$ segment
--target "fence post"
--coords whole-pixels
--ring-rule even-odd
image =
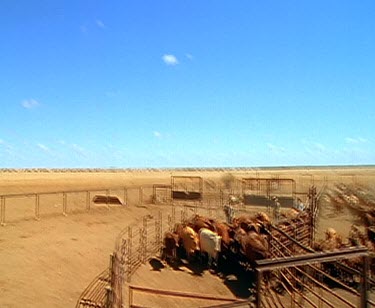
[[[89,211],[91,206],[90,197],[90,191],[86,191],[86,210]]]
[[[142,206],[143,204],[143,187],[140,187],[139,192],[139,205]]]
[[[362,258],[363,264],[361,279],[361,303],[360,307],[363,308],[367,308],[368,306],[368,283],[367,278],[369,270],[369,265],[368,258],[369,257],[365,256]]]
[[[66,192],[63,192],[63,215],[66,216],[67,216],[67,196]]]
[[[155,251],[159,251],[160,245],[161,247],[162,229],[162,212],[160,211],[159,210],[157,219],[155,221]]]
[[[172,208],[172,228],[174,226],[176,222],[175,211],[175,206],[173,203]]]
[[[0,222],[1,226],[5,226],[6,225],[5,220],[5,198],[6,197],[2,196],[0,198],[1,207],[0,212],[1,212],[0,215]]]
[[[129,286],[129,300],[128,307],[132,307],[133,303],[133,290],[131,286]]]
[[[144,242],[144,228],[142,227],[141,226],[138,230],[139,234],[139,245],[138,249],[139,259],[141,263],[144,263],[144,247],[145,249]]]
[[[124,187],[124,205],[128,205],[127,202],[127,189],[128,188]]]
[[[144,252],[143,263],[146,263],[147,258],[148,254],[148,222],[148,218],[146,215],[143,219],[143,226],[144,248]]]
[[[128,229],[128,248],[127,250],[128,258],[126,259],[128,264],[127,263],[126,269],[127,267],[127,282],[130,283],[131,275],[131,270],[132,272],[131,265],[131,259],[130,259],[132,255],[132,227],[129,226]]]
[[[113,305],[114,299],[114,295],[113,291],[115,286],[116,274],[116,268],[117,264],[116,263],[116,259],[115,252],[111,254],[110,255],[109,274],[109,281],[110,285],[106,287],[106,293],[107,299],[106,304],[108,308],[112,307]]]
[[[173,227],[172,222],[172,217],[169,213],[168,215],[168,227],[169,231],[172,231]]]
[[[39,204],[39,194],[35,194],[35,219],[38,220],[40,219]]]

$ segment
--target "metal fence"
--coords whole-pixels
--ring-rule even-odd
[[[277,226],[272,225],[270,232],[270,251],[272,258],[257,262],[257,293],[256,307],[332,307],[362,307],[375,307],[375,302],[368,298],[368,290],[375,282],[370,278],[369,255],[367,247],[354,247],[326,252],[315,252],[312,248],[314,240],[314,226],[319,200],[322,190],[318,192],[314,186],[309,189],[310,206],[309,217],[285,223],[281,222]],[[267,274],[267,287],[261,278]],[[361,269],[352,267],[354,263],[361,264]],[[273,278],[271,287],[269,284],[271,276]]]
[[[182,202],[171,199],[169,203],[163,203],[166,205],[165,209],[154,216],[147,215],[142,218],[142,222],[128,226],[121,231],[117,237],[114,252],[110,255],[109,278],[110,283],[107,287],[108,291],[105,302],[108,307],[124,307],[127,299],[128,295],[125,289],[125,284],[130,282],[132,276],[139,267],[147,262],[152,257],[158,254],[162,246],[162,235],[168,230],[172,230],[176,223],[185,221],[194,214],[198,214],[221,220],[225,220],[225,215],[223,210],[223,206],[231,193],[220,190],[217,192],[206,193],[201,201],[197,202],[193,200]],[[238,214],[249,212],[259,211],[259,207],[246,206],[242,203],[232,205]],[[80,298],[76,307],[93,307],[86,304],[87,300]],[[157,186],[157,190],[162,189],[170,189],[170,187],[163,187]],[[140,196],[144,190],[138,190]],[[98,303],[99,306],[105,303]]]
[[[4,227],[7,223],[11,223],[33,219],[38,220],[44,217],[56,215],[66,215],[90,210],[100,204],[94,202],[94,196],[104,196],[102,205],[110,206],[111,202],[109,196],[114,196],[124,205],[134,205],[138,206],[153,202],[153,186],[143,186],[141,187],[126,187],[104,188],[85,190],[78,190],[62,191],[16,194],[8,194],[0,195],[0,224]]]
[[[152,257],[159,253],[162,246],[162,235],[168,230],[172,230],[177,222],[183,222],[192,215],[197,214],[203,215],[217,219],[224,220],[225,216],[224,212],[220,203],[215,204],[212,200],[204,203],[204,205],[199,206],[195,203],[186,203],[183,205],[173,203],[162,212],[161,211],[155,216],[148,216],[143,217],[141,225],[133,225],[126,228],[120,233],[116,240],[115,249],[111,256],[110,268],[111,278],[110,307],[122,307],[124,304],[124,284],[131,281],[131,277],[140,265],[144,264]],[[250,208],[246,209],[238,205],[236,210],[240,213],[249,210],[253,210]]]

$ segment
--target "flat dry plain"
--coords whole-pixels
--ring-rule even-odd
[[[68,216],[61,215],[61,201],[57,201],[47,196],[40,202],[40,220],[34,220],[34,196],[6,200],[5,226],[0,227],[0,307],[74,307],[79,296],[93,278],[108,266],[110,253],[113,251],[115,239],[118,233],[129,224],[139,221],[143,215],[156,212],[164,207],[150,204],[141,207],[135,205],[111,207],[92,206],[90,211],[85,211],[84,200],[68,199]],[[245,169],[199,170],[158,170],[118,171],[74,172],[67,170],[63,172],[34,172],[18,171],[0,173],[0,195],[15,194],[28,194],[44,192],[103,189],[118,187],[133,187],[156,184],[171,184],[171,175],[190,176],[201,176],[205,180],[220,183],[229,172],[238,179],[253,177],[265,177],[293,178],[297,183],[297,191],[306,191],[313,182],[319,188],[325,180],[329,187],[341,182],[368,187],[371,191],[375,191],[375,167],[338,167],[336,168],[305,168]],[[328,226],[334,226],[342,235],[347,236],[348,228],[357,219],[348,212],[335,213],[329,204],[324,204],[319,216],[319,234]],[[201,289],[203,284],[192,281],[184,283],[179,278],[176,283],[181,285],[181,290],[210,294],[217,292],[222,296],[231,296],[230,290],[217,285]],[[147,281],[147,277],[134,277],[138,281]],[[173,282],[169,279],[169,285],[177,286]]]

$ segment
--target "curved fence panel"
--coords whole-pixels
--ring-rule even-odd
[[[110,282],[110,272],[108,268],[106,270],[99,274],[89,285],[84,291],[81,295],[76,304],[76,308],[81,308],[94,307],[99,308],[103,307],[108,307],[108,286]]]

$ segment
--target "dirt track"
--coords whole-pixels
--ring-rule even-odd
[[[113,251],[116,236],[125,226],[136,221],[142,216],[157,209],[136,208],[104,208],[96,209],[91,212],[67,217],[60,216],[34,221],[21,222],[14,225],[8,225],[0,230],[0,307],[73,307],[81,293],[92,280],[96,276],[109,265],[109,254]]]

